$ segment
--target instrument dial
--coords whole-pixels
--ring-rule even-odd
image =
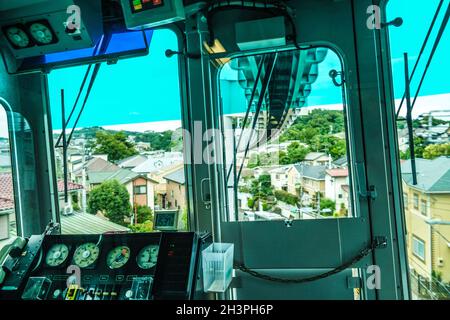
[[[43,45],[49,44],[53,42],[54,38],[53,34],[50,28],[47,26],[41,23],[34,23],[30,25],[29,30],[31,35],[36,42]]]
[[[19,48],[25,48],[29,46],[30,44],[30,40],[28,36],[25,32],[25,31],[17,27],[11,27],[6,30],[6,35],[7,37],[13,45]]]
[[[146,270],[153,268],[157,263],[158,256],[159,250],[159,246],[157,245],[151,245],[142,249],[139,253],[137,257],[137,263],[140,268]]]
[[[56,244],[51,247],[47,253],[46,258],[46,264],[51,267],[55,267],[59,266],[65,262],[68,257],[69,253],[69,249],[67,245],[63,244]]]
[[[76,250],[74,254],[74,263],[81,268],[85,268],[90,266],[94,264],[98,258],[99,257],[100,249],[95,243],[86,243],[81,245],[76,249]]]
[[[115,248],[108,253],[107,260],[107,264],[109,268],[114,269],[118,269],[124,266],[128,261],[130,257],[130,250],[128,247],[124,246],[120,246]]]

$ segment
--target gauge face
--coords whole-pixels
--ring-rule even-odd
[[[157,262],[159,250],[159,246],[157,245],[151,245],[142,249],[139,253],[137,257],[137,263],[139,267],[146,270],[151,268],[155,266]]]
[[[113,269],[117,269],[123,267],[128,261],[130,257],[130,250],[128,247],[124,246],[120,246],[115,248],[108,253],[107,260],[107,264],[109,268]]]
[[[59,266],[65,262],[68,257],[69,253],[69,249],[67,245],[63,244],[56,244],[51,247],[47,253],[46,258],[46,264],[51,267],[55,267]]]
[[[100,250],[98,246],[96,244],[92,243],[86,243],[81,245],[75,250],[74,257],[73,259],[75,264],[81,268],[85,268],[90,266],[95,263],[99,256]]]
[[[54,38],[53,34],[49,27],[41,23],[34,23],[30,25],[29,30],[31,35],[36,42],[40,44],[49,44],[53,42]]]
[[[30,40],[27,34],[21,29],[17,27],[11,27],[6,30],[6,34],[11,43],[15,46],[21,48],[25,48],[29,46],[30,44]]]

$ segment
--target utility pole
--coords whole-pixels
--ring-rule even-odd
[[[417,176],[415,156],[414,143],[414,136],[412,116],[412,108],[410,92],[410,78],[409,74],[408,55],[407,53],[404,53],[405,75],[405,94],[407,106],[407,123],[409,140],[410,158],[411,168],[413,181],[413,185],[417,185]]]
[[[83,137],[83,143],[82,162],[82,187],[83,185],[82,193],[82,197],[81,201],[82,205],[82,211],[83,213],[87,213],[87,192],[86,173],[86,150],[85,145],[86,143],[84,135]]]

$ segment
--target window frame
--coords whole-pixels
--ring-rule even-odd
[[[427,216],[428,214],[428,201],[425,199],[421,199],[420,202],[420,212],[423,216]]]
[[[146,195],[148,191],[147,185],[135,185],[133,188],[133,193],[136,195]],[[144,192],[140,192],[141,188],[144,188],[145,190]]]
[[[413,196],[413,208],[417,210],[419,210],[419,197],[418,193],[414,193]]]
[[[420,260],[425,263],[426,261],[426,245],[425,241],[414,235],[412,235],[412,243],[411,250],[413,255]],[[416,244],[423,246],[423,258],[420,254],[416,248]],[[419,249],[418,246],[417,249]]]

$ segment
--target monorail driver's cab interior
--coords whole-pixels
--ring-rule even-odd
[[[450,239],[449,127],[448,110],[416,112],[425,95],[450,93],[426,82],[439,70],[430,62],[444,54],[450,6],[445,0],[422,11],[424,31],[432,23],[418,58],[415,47],[406,54],[390,42],[409,23],[398,10],[400,1],[337,0],[33,0],[0,2],[0,300],[254,300],[371,300],[448,299],[450,291]],[[416,61],[430,57],[424,71]]]

